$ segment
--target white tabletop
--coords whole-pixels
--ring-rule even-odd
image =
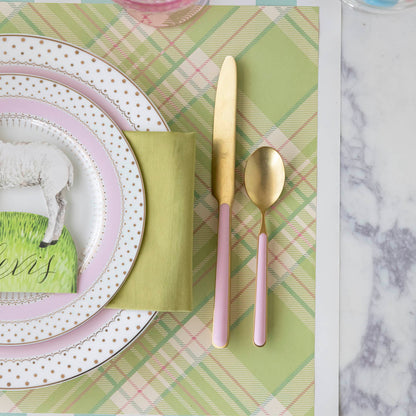
[[[416,415],[416,183],[414,179],[416,146],[416,8],[397,14],[384,15],[361,13],[344,6],[343,15],[342,64],[341,215],[341,266],[340,297],[341,319],[340,360],[341,370],[340,383],[341,415],[361,416],[372,415],[383,416]]]

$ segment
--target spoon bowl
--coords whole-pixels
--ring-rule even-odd
[[[245,170],[245,186],[248,195],[255,205],[263,212],[273,205],[278,199],[283,189],[285,178],[285,171],[283,161],[279,153],[273,147],[261,147],[254,152],[248,159]]]
[[[285,180],[285,172],[283,160],[278,152],[274,148],[268,147],[261,147],[254,152],[249,158],[246,164],[245,173],[245,186],[248,195],[261,212],[261,225],[258,240],[257,272],[256,281],[256,295],[254,319],[254,330],[253,341],[256,346],[263,346],[266,342],[267,298],[267,245],[268,241],[265,223],[265,212],[269,208],[278,200],[282,192]]]

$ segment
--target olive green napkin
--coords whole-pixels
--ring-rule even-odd
[[[192,269],[194,178],[195,160],[195,133],[154,132],[124,132],[139,162],[144,181],[146,201],[146,220],[144,236],[137,260],[127,280],[107,307],[111,308],[168,311],[190,311],[192,307]]]

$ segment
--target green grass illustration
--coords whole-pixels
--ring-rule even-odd
[[[76,286],[78,269],[76,248],[69,232],[65,227],[57,244],[40,249],[39,245],[43,238],[48,222],[47,218],[36,214],[13,212],[0,212],[0,292],[27,292],[60,293],[76,293]]]

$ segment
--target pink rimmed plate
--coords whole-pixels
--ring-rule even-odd
[[[103,109],[122,129],[162,131],[169,129],[158,111],[139,88],[116,68],[97,56],[70,44],[43,37],[14,35],[1,35],[0,41],[6,54],[0,55],[0,73],[18,73],[42,76],[69,86],[87,97]],[[81,326],[63,335],[44,342],[29,345],[13,346],[0,346],[0,389],[21,389],[39,387],[61,382],[82,374],[112,358],[143,332],[157,313],[150,311],[124,311],[103,309]],[[55,372],[54,367],[60,370]]]
[[[42,341],[62,334],[79,326],[100,310],[114,295],[121,286],[134,262],[139,248],[144,227],[144,191],[140,172],[135,157],[122,133],[111,119],[89,99],[74,90],[57,82],[34,76],[14,74],[2,74],[0,78],[0,140],[6,142],[45,141],[59,147],[70,159],[74,167],[74,185],[64,193],[68,201],[65,222],[74,239],[79,255],[79,269],[77,294],[50,294],[2,293],[0,297],[0,344],[12,345]],[[1,209],[8,211],[23,211],[47,215],[45,203],[41,190],[37,188],[0,190]]]
[[[18,390],[52,385],[81,375],[105,362],[120,352],[145,330],[154,316],[155,312],[145,311],[132,311],[104,309],[80,327],[68,333],[54,339],[30,345],[12,346],[4,346],[0,348],[0,390]]]

